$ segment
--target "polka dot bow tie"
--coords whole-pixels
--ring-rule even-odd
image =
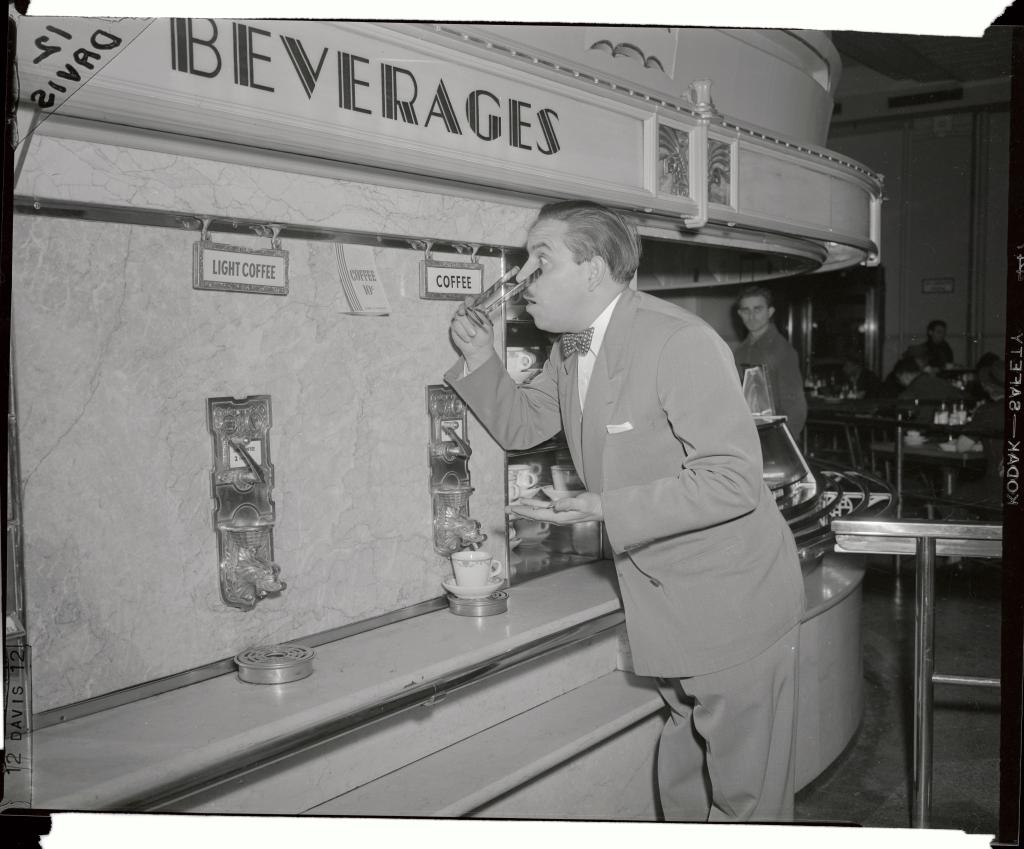
[[[563,333],[560,337],[559,342],[563,359],[567,359],[572,355],[577,353],[584,356],[590,349],[594,331],[594,327],[590,327],[581,332],[573,332]]]

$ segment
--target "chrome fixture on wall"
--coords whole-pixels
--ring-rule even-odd
[[[271,404],[268,394],[238,399],[227,397],[207,399],[207,415],[214,446],[213,495],[215,500],[214,525],[217,531],[221,596],[227,604],[250,611],[261,598],[285,589],[286,583],[279,579],[280,568],[273,560],[273,533],[275,510],[271,495],[273,484],[273,467],[270,461],[269,430],[271,426]]]
[[[430,488],[432,496],[433,538],[435,551],[446,556],[463,549],[478,546],[485,538],[478,522],[469,516],[469,497],[472,492],[468,464],[472,451],[467,438],[467,411],[464,403],[452,390],[443,385],[429,385],[426,391],[428,413],[430,417],[429,459],[430,469]]]

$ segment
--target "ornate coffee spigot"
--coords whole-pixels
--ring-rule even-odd
[[[215,500],[214,523],[218,538],[218,567],[221,595],[226,604],[250,611],[260,599],[285,589],[287,584],[279,578],[280,568],[274,561],[273,544],[275,509],[271,496],[273,481],[273,467],[270,461],[269,431],[271,424],[270,396],[262,395],[239,399],[227,397],[207,399],[208,422],[214,444],[213,495]]]
[[[472,450],[467,442],[460,436],[453,426],[445,424],[441,426],[441,432],[450,439],[437,444],[431,445],[435,455],[449,463],[457,459],[463,459],[468,460],[472,454]]]
[[[435,552],[449,556],[457,551],[478,548],[487,537],[481,530],[479,521],[471,518],[468,513],[468,503],[472,488],[467,486],[456,486],[449,488],[442,487],[434,489],[432,493],[434,506],[433,535]]]
[[[433,537],[435,551],[446,556],[460,550],[478,547],[486,538],[480,529],[480,523],[469,516],[469,497],[472,492],[468,463],[472,450],[467,437],[467,409],[455,392],[442,384],[427,386],[427,406],[430,417],[429,461],[430,467],[430,488],[432,499]]]
[[[270,559],[272,543],[271,533],[273,524],[222,524],[218,526],[224,549],[224,556],[219,565],[220,580],[222,596],[227,603],[245,610],[251,610],[258,601],[270,594],[282,591],[288,585],[279,579],[280,567]]]

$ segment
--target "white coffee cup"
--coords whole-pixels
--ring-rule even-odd
[[[509,480],[508,485],[508,498],[510,502],[514,501],[520,498],[529,498],[536,494],[538,487],[522,486]]]
[[[490,553],[477,550],[455,552],[451,556],[455,581],[460,586],[468,588],[476,588],[485,586],[501,573],[501,563],[492,557]]]
[[[569,465],[553,465],[551,468],[552,481],[554,489],[564,491],[576,491],[582,489],[582,483],[573,466]]]
[[[525,464],[508,465],[508,481],[510,485],[514,484],[521,489],[528,489],[537,486],[539,482],[539,472],[529,465]]]
[[[517,347],[510,347],[506,349],[506,359],[509,372],[521,372],[534,368],[538,360],[537,353],[527,348]]]

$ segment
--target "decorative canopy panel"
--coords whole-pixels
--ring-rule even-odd
[[[838,57],[827,37],[814,32],[704,30],[683,28],[380,23],[274,20],[32,18],[19,21],[20,130],[23,138],[51,116],[215,142],[222,158],[224,143],[405,175],[429,188],[456,194],[472,185],[536,200],[559,197],[591,198],[634,213],[648,236],[693,244],[696,248],[749,251],[776,269],[809,270],[877,261],[881,178],[862,165],[818,146],[825,137],[838,73]]]

